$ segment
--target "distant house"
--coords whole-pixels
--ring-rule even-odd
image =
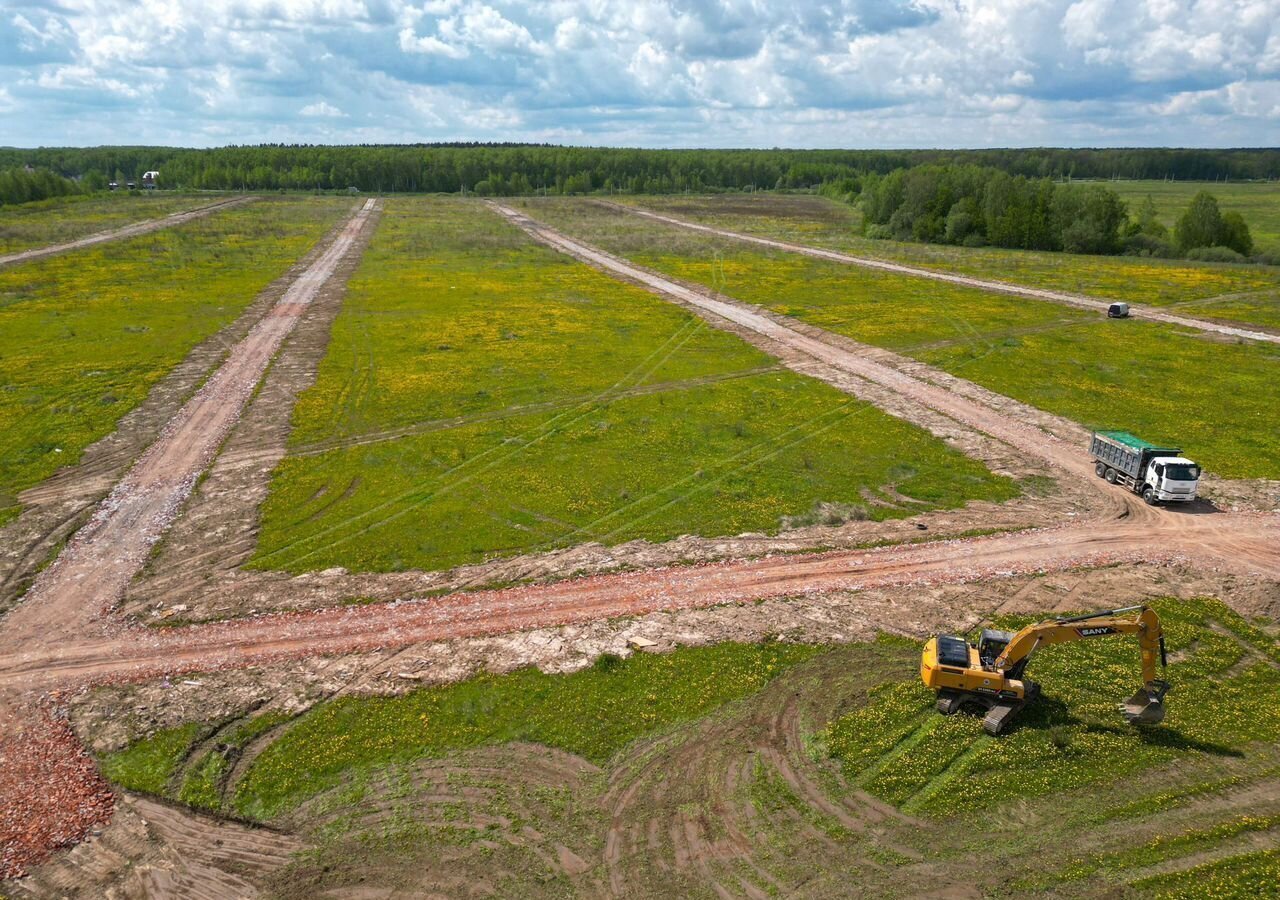
[[[146,171],[142,178],[142,186],[146,189],[156,189],[156,182],[159,176],[159,171]]]

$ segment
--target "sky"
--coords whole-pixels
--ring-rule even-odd
[[[202,146],[269,142],[308,143],[511,141],[649,147],[1280,146],[1280,0],[687,0],[417,0],[146,0],[0,0],[0,146],[131,144]]]

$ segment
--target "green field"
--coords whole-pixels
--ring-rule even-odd
[[[1177,219],[1185,210],[1197,192],[1206,191],[1216,198],[1223,212],[1238,211],[1249,226],[1256,252],[1280,254],[1280,183],[1226,182],[1113,181],[1105,184],[1128,203],[1131,213],[1135,213],[1148,196],[1152,197],[1159,219],[1172,231]]]
[[[626,203],[717,227],[963,275],[1125,301],[1173,307],[1189,315],[1280,328],[1280,267],[1194,263],[1179,260],[1081,255],[875,240],[860,237],[861,217],[857,208],[816,196],[757,194],[678,198],[653,197],[627,198]],[[1267,198],[1266,185],[1257,185],[1258,197]],[[1270,200],[1259,200],[1259,205],[1270,210]],[[1280,216],[1279,200],[1272,215]]]
[[[1280,353],[1273,345],[1223,342],[1170,326],[1136,320],[1118,322],[1076,309],[751,247],[575,201],[529,203],[532,214],[573,234],[660,272],[697,283],[867,343],[902,352],[994,390],[1091,427],[1121,427],[1157,441],[1176,441],[1212,471],[1225,477],[1280,477],[1280,408],[1271,400],[1280,366]]]
[[[0,255],[67,241],[148,219],[160,218],[175,212],[206,205],[221,198],[215,196],[159,194],[149,192],[133,192],[107,195],[72,196],[25,204],[0,206]]]
[[[778,530],[784,517],[804,516],[821,503],[841,504],[853,517],[882,518],[1016,495],[1015,487],[926,434],[826,386],[776,367],[766,355],[671,305],[535,244],[495,214],[463,200],[392,200],[352,282],[315,385],[302,395],[294,412],[290,454],[276,469],[253,567],[301,571],[340,566],[357,571],[431,569],[578,544]],[[895,492],[918,501],[895,506],[866,503],[867,496],[890,500]]]
[[[350,206],[350,201],[287,200],[260,202],[217,213],[182,226],[0,270],[0,522],[19,513],[17,493],[76,461],[85,447],[111,431],[118,419],[144,399],[151,387],[184,358],[195,345],[232,321],[270,281],[283,274]]]
[[[508,896],[572,896],[619,872],[636,896],[664,890],[686,896],[710,895],[709,884],[735,878],[785,895],[846,896],[849,883],[874,896],[914,896],[936,884],[938,867],[993,896],[1236,896],[1231,886],[1273,885],[1280,872],[1275,846],[1280,834],[1280,710],[1280,650],[1274,637],[1212,600],[1158,602],[1170,650],[1168,714],[1161,726],[1140,730],[1125,725],[1113,705],[1137,687],[1137,647],[1122,637],[1055,647],[1038,654],[1031,670],[1044,695],[999,739],[984,735],[977,716],[940,717],[915,674],[921,645],[899,637],[843,646],[732,643],[598,660],[590,669],[554,677],[528,669],[385,698],[346,698],[322,703],[295,719],[273,712],[230,721],[190,723],[162,731],[103,759],[103,768],[119,785],[257,818],[306,836],[313,847],[280,873],[276,888],[284,897],[360,884],[424,891],[437,878],[482,878]],[[572,848],[583,869],[567,873],[554,862],[554,846]],[[229,779],[229,762],[251,747],[258,755],[237,780]],[[721,850],[698,865],[687,860],[696,838]],[[865,792],[902,813],[866,816]],[[606,848],[638,835],[634,851],[619,857]],[[1195,870],[1194,884],[1173,875]]]

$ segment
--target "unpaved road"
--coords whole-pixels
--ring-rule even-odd
[[[0,257],[0,266],[29,261],[106,242],[133,237],[182,224],[226,208],[252,202],[256,197],[237,197],[179,212],[157,219],[148,220],[96,233],[71,241],[27,250]]]
[[[1043,300],[1105,312],[1113,301],[1076,294],[976,278],[909,266],[872,258],[858,256],[709,226],[683,219],[608,201],[594,201],[610,208],[691,230],[831,261],[940,281],[1038,300]],[[1253,341],[1280,343],[1280,335],[1164,312],[1155,307],[1129,304],[1132,316]]]
[[[1192,561],[1241,576],[1280,580],[1280,518],[1263,514],[1190,514],[1157,510],[1138,517],[990,537],[867,550],[774,557],[608,575],[508,589],[455,594],[417,601],[276,615],[174,629],[117,626],[106,632],[35,644],[0,658],[0,692],[54,690],[90,684],[236,667],[308,655],[342,653],[648,613],[831,591],[919,584],[932,585],[1120,562]]]
[[[57,765],[70,753],[64,728],[38,710],[39,697],[89,684],[130,681],[187,671],[239,668],[273,660],[342,653],[674,609],[685,609],[810,593],[898,585],[952,583],[1118,562],[1183,561],[1246,577],[1280,581],[1280,518],[1261,514],[1196,513],[1147,508],[1130,495],[1097,481],[1080,449],[977,402],[774,321],[748,306],[699,293],[573,241],[506,208],[495,207],[538,239],[603,270],[772,339],[948,415],[1090,483],[1116,499],[1111,517],[1060,528],[968,540],[662,569],[376,606],[339,608],[172,629],[134,627],[106,616],[227,434],[283,337],[351,244],[372,209],[371,200],[191,401],[34,586],[24,602],[0,626],[0,839],[20,850],[0,858],[0,878],[19,872],[53,847],[75,840],[104,815],[102,779],[83,765]]]

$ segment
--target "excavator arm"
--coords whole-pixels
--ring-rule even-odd
[[[995,671],[1019,678],[1030,656],[1043,646],[1112,635],[1136,634],[1139,643],[1143,686],[1119,708],[1131,724],[1156,724],[1164,718],[1163,698],[1169,687],[1168,683],[1158,677],[1157,659],[1163,669],[1166,663],[1163,633],[1156,611],[1146,606],[1138,606],[1046,621],[1027,626],[1017,632],[991,666]],[[1126,614],[1135,611],[1140,614],[1135,618]]]

